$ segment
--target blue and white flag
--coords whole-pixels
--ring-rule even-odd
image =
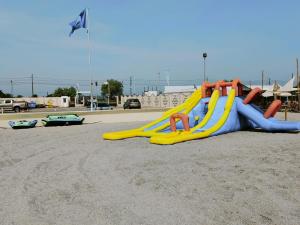
[[[74,31],[78,29],[83,28],[87,29],[87,33],[88,32],[87,21],[87,11],[85,8],[79,15],[76,20],[73,21],[68,24],[72,27],[71,33],[70,31],[69,36],[71,36],[74,32]]]

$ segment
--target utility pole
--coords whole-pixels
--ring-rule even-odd
[[[109,82],[107,82],[108,88],[108,106],[110,103],[110,87]]]
[[[170,76],[168,74],[166,77],[166,82],[169,87],[170,85]]]
[[[33,82],[31,82],[32,96],[33,98],[34,93],[33,80],[33,73],[31,76],[31,81]]]
[[[12,80],[10,81],[11,87],[11,95],[13,98],[13,81]]]
[[[159,91],[160,87],[160,72],[158,72],[157,76],[158,74],[158,81],[157,84],[158,82],[157,87],[156,89],[158,89],[155,91]]]
[[[274,89],[277,91],[276,89],[277,89],[277,86],[279,86],[277,85],[277,80],[275,80],[275,84],[273,90],[274,91]],[[274,100],[276,100],[277,99],[277,95],[276,94],[274,94]],[[276,88],[276,89],[275,89]]]
[[[130,85],[129,83],[130,87],[130,97],[132,94],[132,76],[130,76]]]
[[[262,78],[261,82],[262,80],[261,85],[263,91],[264,81],[264,71],[262,71]]]
[[[297,75],[297,89],[298,103],[298,111],[300,111],[300,86],[299,81],[300,83],[299,76],[299,70],[298,57],[296,60]]]
[[[94,103],[93,96],[93,81],[91,78],[90,83],[90,111],[93,111],[93,105],[94,107],[93,101]]]
[[[170,72],[168,68],[166,71],[166,80],[167,86],[170,86]]]
[[[136,87],[135,82],[135,78],[136,77],[132,76],[132,80],[133,92],[134,96],[136,93]]]
[[[98,102],[98,89],[97,91],[98,85],[98,81],[95,81],[95,85],[96,97],[96,105]]]

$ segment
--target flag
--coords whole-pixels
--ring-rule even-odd
[[[73,21],[68,24],[72,27],[71,33],[70,31],[69,36],[71,36],[75,30],[82,28],[83,28],[87,29],[87,33],[88,32],[87,21],[86,15],[87,13],[85,8],[79,15],[76,20]]]

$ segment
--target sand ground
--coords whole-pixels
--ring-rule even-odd
[[[99,114],[85,115],[81,115],[79,116],[85,118],[84,122],[85,124],[100,123],[114,123],[119,122],[117,123],[128,122],[145,122],[151,120],[157,119],[161,116],[163,112],[143,112],[135,111],[137,112],[123,113],[125,112],[119,113],[114,112],[110,114]],[[21,118],[17,119],[1,119],[0,117],[0,128],[10,128],[9,124],[7,123],[11,120],[13,121],[22,120],[32,120],[37,119],[38,121],[37,125],[35,126],[39,127],[43,126],[41,120],[41,119],[46,118],[46,116],[41,118],[37,117],[35,117],[31,114],[29,118],[22,118],[23,115],[20,115]]]
[[[7,225],[51,225],[55,224],[64,225],[136,225],[140,224],[167,225],[197,225],[201,224],[210,225],[226,224],[239,225],[269,224],[284,225],[300,225],[300,133],[270,133],[243,131],[169,146],[150,145],[147,138],[136,138],[119,141],[105,141],[100,137],[103,132],[139,127],[144,122],[134,122],[130,123],[97,123],[78,126],[39,128],[24,130],[0,129],[0,224]],[[300,120],[299,113],[292,118]]]

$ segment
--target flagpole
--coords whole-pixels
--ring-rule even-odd
[[[89,66],[90,82],[90,110],[93,111],[93,86],[91,66],[91,52],[90,35],[90,23],[89,10],[90,9],[86,8],[87,20],[88,27],[87,31],[88,37],[88,58]]]

